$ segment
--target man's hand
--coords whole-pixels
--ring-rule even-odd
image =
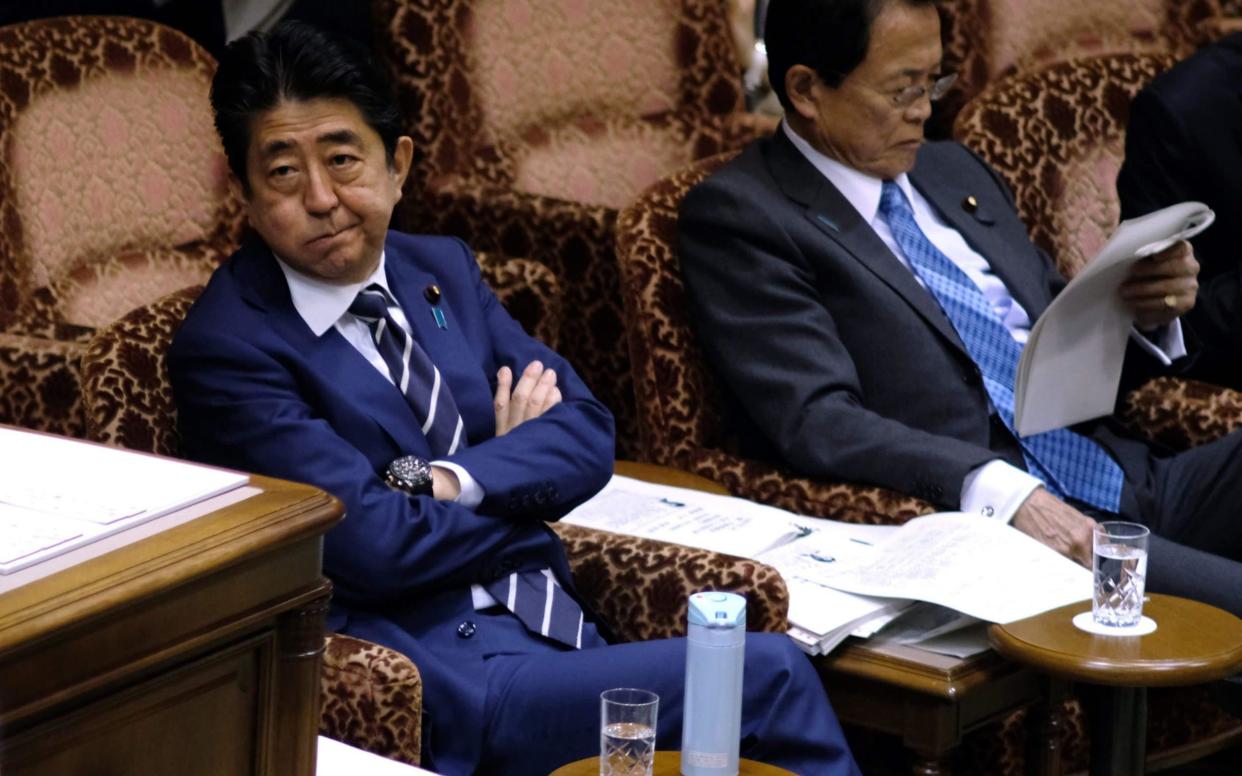
[[[1092,564],[1094,520],[1058,499],[1043,488],[1038,486],[1018,509],[1012,521],[1012,526],[1029,535],[1062,554],[1089,568]]]
[[[438,466],[431,466],[432,480],[432,495],[435,500],[455,501],[461,492],[460,481],[456,473],[450,469]]]
[[[494,399],[494,406],[496,425],[496,436],[502,436],[526,421],[538,417],[563,399],[556,385],[556,375],[553,370],[544,368],[540,361],[533,361],[524,370],[515,387],[510,390],[512,383],[512,373],[508,366],[501,367],[497,374],[497,387]]]
[[[1169,324],[1193,308],[1198,288],[1197,276],[1200,267],[1188,242],[1180,241],[1163,251],[1138,261],[1133,265],[1130,275],[1120,288],[1120,296],[1133,310],[1136,322],[1140,329],[1149,330]]]

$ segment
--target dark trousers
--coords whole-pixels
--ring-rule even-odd
[[[1208,603],[1242,617],[1242,432],[1234,432],[1221,439],[1168,457],[1152,457],[1142,482],[1131,483],[1123,494],[1122,519],[1143,523],[1153,531],[1149,551],[1147,586],[1150,591],[1181,596]]]
[[[651,690],[658,695],[657,750],[680,750],[686,651],[685,638],[607,646],[596,635],[593,645],[577,651],[563,651],[550,644],[524,654],[494,656],[487,661],[488,696],[483,756],[477,773],[511,776],[543,776],[563,764],[599,754],[600,692],[611,688],[634,687]],[[747,634],[744,676],[741,755],[807,776],[852,776],[859,773],[819,679],[808,660],[784,634]]]

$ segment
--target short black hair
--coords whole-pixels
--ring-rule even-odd
[[[793,110],[785,89],[785,75],[794,64],[802,64],[811,68],[830,87],[835,88],[864,61],[869,47],[873,22],[888,3],[899,2],[915,6],[932,5],[935,0],[770,0],[764,27],[764,37],[769,64],[769,82],[787,112]]]
[[[212,83],[210,96],[217,129],[231,169],[248,192],[246,163],[252,121],[258,114],[271,109],[283,100],[304,101],[319,98],[342,98],[355,105],[366,122],[382,139],[390,166],[402,128],[402,120],[389,84],[371,57],[356,42],[331,35],[299,21],[283,21],[267,32],[255,31],[231,43],[225,48]]]

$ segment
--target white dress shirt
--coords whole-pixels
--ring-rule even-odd
[[[987,260],[970,246],[958,231],[944,221],[935,210],[911,184],[904,172],[894,180],[911,203],[916,223],[936,248],[959,267],[981,291],[1016,341],[1025,345],[1032,325],[1029,315],[992,270]],[[788,138],[809,162],[834,185],[907,269],[910,263],[896,242],[886,221],[879,212],[883,181],[851,168],[821,153],[793,131],[785,121],[781,126]],[[978,467],[967,475],[962,487],[960,511],[1009,521],[1034,489],[1042,484],[1038,478],[998,458]],[[1138,343],[1166,364],[1186,353],[1180,323],[1176,321],[1159,332],[1159,346],[1136,330],[1132,332]],[[915,280],[924,285],[916,272]]]

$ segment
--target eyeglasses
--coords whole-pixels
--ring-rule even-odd
[[[911,106],[926,96],[931,102],[935,102],[945,96],[957,79],[957,73],[950,73],[936,77],[930,81],[930,86],[923,83],[913,84],[895,93],[888,93],[889,98],[894,107],[904,109]]]

